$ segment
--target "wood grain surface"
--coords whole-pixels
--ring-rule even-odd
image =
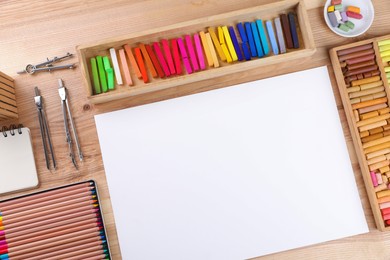
[[[64,55],[68,52],[75,53],[76,46],[151,29],[155,27],[166,26],[181,22],[277,1],[265,0],[172,0],[168,1],[158,0],[151,1],[135,0],[72,0],[62,1],[58,0],[44,1],[9,0],[0,2],[0,70],[15,79],[19,117],[18,121],[2,121],[0,125],[20,122],[31,129],[34,150],[40,182],[39,189],[16,193],[0,197],[2,199],[92,178],[98,182],[113,259],[121,259],[113,214],[93,115],[101,113],[218,88],[320,66],[328,66],[339,113],[343,128],[363,207],[370,230],[368,234],[346,238],[262,257],[257,259],[390,259],[390,233],[377,231],[363,183],[360,170],[329,58],[328,50],[333,47],[390,33],[390,5],[387,0],[373,0],[375,11],[375,20],[369,31],[363,35],[352,39],[343,38],[331,32],[327,27],[323,18],[323,5],[326,1],[314,0],[306,0],[306,4],[309,9],[309,17],[317,51],[311,58],[269,66],[180,86],[170,89],[100,105],[89,104],[79,68],[32,75],[21,75],[15,74],[27,65],[42,62],[47,58]],[[69,91],[71,107],[85,159],[79,170],[75,170],[68,156],[68,149],[65,139],[57,80],[61,77]],[[58,165],[57,171],[48,171],[45,164],[33,91],[34,86],[39,87],[43,96]],[[61,63],[78,62],[77,56]],[[287,220],[280,225],[294,225]],[[292,233],[291,240],[296,235]],[[113,133],[118,129],[112,129]]]

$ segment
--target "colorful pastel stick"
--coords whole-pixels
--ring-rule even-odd
[[[134,47],[135,56],[137,63],[139,67],[140,71],[142,75],[142,78],[145,84],[146,83],[149,81],[146,69],[142,56],[141,49],[137,47],[135,49]]]
[[[103,92],[107,92],[108,90],[107,84],[106,73],[104,67],[103,60],[102,56],[97,56],[96,58],[99,74],[101,87]]]
[[[214,46],[219,56],[222,61],[226,61],[227,59],[223,51],[220,43],[213,27],[209,27],[211,28],[208,28],[208,31],[214,44]]]
[[[193,45],[192,40],[190,35],[185,35],[184,37],[187,47],[189,55],[189,58],[191,62],[193,70],[196,71],[200,70],[199,69],[199,66],[195,52],[194,46]],[[180,49],[180,46],[179,47]]]
[[[238,57],[235,50],[233,43],[228,30],[227,26],[222,26],[223,33],[225,38],[225,41],[229,50],[231,57],[233,61],[237,61]]]
[[[182,70],[180,58],[178,46],[177,41],[177,39],[173,39],[171,40],[173,56],[174,60],[176,73],[177,75],[181,75],[182,74]]]
[[[272,49],[274,54],[277,55],[279,54],[279,50],[275,35],[272,22],[273,21],[269,20],[267,21],[266,22],[266,26],[268,34],[271,44]]]
[[[122,47],[124,47],[126,53],[128,58],[129,58],[130,63],[138,78],[141,79],[142,77],[142,75],[139,68],[134,56],[130,47],[128,44],[126,44]]]
[[[295,19],[295,14],[292,12],[291,11],[288,15],[290,26],[291,33],[293,41],[293,47],[297,49],[298,47],[299,49],[299,42],[297,30]]]
[[[286,49],[285,42],[284,38],[283,33],[281,22],[279,17],[275,18],[274,20],[276,31],[276,33],[279,45],[280,53],[286,53]]]
[[[249,50],[248,40],[244,27],[242,24],[243,23],[238,23],[237,26],[242,42],[242,44],[241,44],[244,54],[246,60],[250,60],[251,59],[250,48]]]
[[[281,14],[280,17],[282,24],[283,31],[285,40],[286,40],[286,45],[288,49],[292,49],[293,47],[293,43],[292,38],[289,21],[287,15],[285,14]]]
[[[252,57],[256,57],[257,55],[256,47],[254,38],[251,27],[251,23],[247,22],[244,23],[246,32],[247,35],[250,48],[251,54]]]
[[[99,94],[101,93],[101,89],[100,84],[98,70],[97,66],[96,57],[95,59],[94,57],[90,59],[92,71],[93,79],[94,92],[95,94]]]
[[[118,51],[121,64],[122,70],[124,74],[125,81],[127,86],[129,86],[133,85],[133,83],[131,77],[129,68],[127,63],[125,51],[124,49],[119,49],[119,51]]]
[[[114,71],[111,66],[109,59],[107,56],[104,56],[103,58],[103,62],[104,68],[106,72],[107,81],[108,89],[110,90],[114,89],[115,85],[114,76]]]
[[[146,63],[146,67],[148,67],[151,73],[152,77],[156,78],[158,75],[156,69],[154,67],[150,57],[148,53],[144,44],[140,42],[139,47],[142,53],[143,57],[144,58]]]
[[[206,68],[205,63],[201,41],[198,33],[193,35],[194,39],[195,47],[197,55],[197,57],[199,61],[199,66],[201,70],[204,70]]]
[[[253,36],[255,43],[258,56],[259,57],[263,57],[264,55],[263,49],[261,44],[260,37],[257,27],[256,23],[254,22],[251,23],[251,27],[253,35]]]
[[[164,72],[164,73],[167,77],[170,76],[170,71],[166,62],[163,55],[162,51],[158,42],[154,42],[153,45],[153,47]]]
[[[188,59],[187,53],[182,38],[177,38],[177,42],[181,55],[183,62],[188,74],[191,74],[193,71],[191,67],[190,62]]]
[[[219,63],[215,49],[213,45],[212,39],[211,38],[210,33],[207,33],[205,34],[206,38],[208,44],[212,59],[213,59],[213,63],[214,67],[219,67]]]
[[[362,19],[363,17],[363,15],[362,14],[349,11],[346,12],[346,13],[348,17],[350,17],[356,19]]]
[[[203,31],[199,32],[199,33],[202,43],[203,47],[206,57],[209,67],[213,66],[213,60],[210,49],[209,44],[207,40],[206,34]]]
[[[233,61],[228,49],[225,43],[225,39],[223,31],[221,27],[218,27],[218,33],[220,45],[223,52],[226,58],[227,62],[231,63]]]
[[[169,44],[168,40],[164,39],[162,41],[161,39],[161,44],[162,44],[166,59],[167,62],[169,67],[170,73],[171,75],[176,74],[176,72],[174,63],[173,59],[169,45]]]
[[[160,64],[159,63],[157,58],[154,52],[153,51],[152,47],[150,45],[146,44],[145,47],[153,64],[153,65],[157,72],[159,77],[161,78],[165,77],[165,75]]]
[[[260,20],[260,19],[256,21],[257,27],[259,32],[261,43],[263,50],[264,54],[267,55],[269,54],[269,46],[265,32],[262,20]]]
[[[236,53],[237,55],[237,59],[240,61],[244,60],[243,59],[242,52],[241,52],[239,44],[233,27],[231,26],[227,29],[229,29],[230,36]]]
[[[115,48],[111,48],[109,49],[111,57],[111,58],[113,65],[115,73],[116,80],[118,85],[122,85],[123,83],[119,67],[118,59],[117,57]]]

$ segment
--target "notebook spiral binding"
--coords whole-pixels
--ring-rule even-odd
[[[8,127],[6,126],[2,126],[0,130],[0,131],[4,137],[6,137],[8,136],[8,132],[13,136],[15,135],[15,131],[16,129],[18,134],[22,134],[22,130],[23,126],[22,124],[14,125],[16,124],[12,124]]]

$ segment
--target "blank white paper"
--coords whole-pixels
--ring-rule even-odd
[[[245,259],[368,232],[332,90],[326,66],[313,69],[188,96],[99,115],[95,117],[116,224],[123,259],[216,260]]]

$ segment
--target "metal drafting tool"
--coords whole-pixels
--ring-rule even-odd
[[[72,129],[74,140],[75,141],[80,161],[83,161],[83,155],[80,146],[75,126],[70,108],[67,96],[67,90],[63,83],[62,79],[58,79],[59,87],[58,91],[61,99],[61,103],[64,120],[64,124],[66,137],[66,142],[68,143],[69,149],[69,155],[72,161],[77,170],[77,166],[73,150],[73,145],[68,122],[70,122],[71,127]]]
[[[70,53],[68,53],[64,56],[60,57],[55,57],[52,59],[47,58],[47,61],[44,62],[36,65],[28,64],[24,70],[17,72],[19,74],[27,73],[29,74],[33,74],[36,72],[46,71],[51,72],[52,70],[65,69],[73,69],[75,66],[75,64],[71,64],[55,66],[52,64],[58,62],[71,57],[74,55]]]
[[[53,149],[50,135],[46,117],[43,105],[43,99],[41,95],[40,94],[38,87],[34,87],[35,95],[34,100],[37,108],[41,134],[45,157],[47,169],[50,170],[50,166],[49,155],[50,152],[52,162],[53,164],[53,168],[56,169],[56,162]]]

